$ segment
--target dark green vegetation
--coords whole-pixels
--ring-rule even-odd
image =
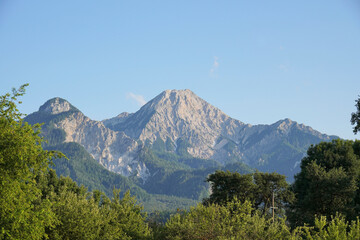
[[[333,140],[331,143],[325,142],[309,147],[308,156],[303,159],[301,165],[301,172],[295,176],[295,180],[292,189],[296,196],[296,200],[290,209],[288,216],[290,221],[295,225],[306,223],[313,224],[313,215],[334,216],[338,211],[348,219],[354,219],[359,215],[360,207],[360,192],[359,188],[360,182],[360,141]]]
[[[62,158],[53,160],[54,165],[53,167],[58,175],[68,176],[80,185],[81,184],[87,187],[90,191],[95,190],[99,190],[103,192],[108,196],[112,196],[112,190],[114,187],[122,189],[122,194],[129,190],[144,206],[145,210],[150,211],[158,209],[173,209],[177,207],[186,208],[197,203],[193,200],[174,196],[166,196],[155,194],[150,194],[140,187],[135,184],[132,180],[118,174],[111,172],[104,168],[90,156],[90,154],[79,144],[71,142],[72,143],[63,143],[52,146],[48,146],[44,149],[50,150],[55,149],[64,153],[69,159]]]
[[[71,175],[76,167],[77,162],[66,168],[66,159],[62,153],[50,149],[56,145],[46,145],[48,151],[43,148],[44,143],[40,135],[40,126],[23,122],[22,117],[16,107],[17,97],[24,95],[24,86],[17,91],[0,97],[0,239],[228,239],[360,239],[359,203],[360,141],[335,140],[311,146],[308,150],[308,156],[302,160],[300,173],[295,176],[295,182],[290,186],[285,180],[285,176],[275,173],[260,173],[244,174],[226,171],[217,171],[206,178],[211,183],[212,193],[199,204],[189,210],[178,209],[175,213],[165,212],[152,214],[146,221],[146,214],[129,191],[121,195],[119,190],[113,188],[113,195],[109,198],[104,192],[97,190],[88,191],[83,185],[79,185],[69,177],[58,177],[55,171],[48,167],[52,160],[60,165],[59,169]],[[79,149],[77,144],[61,144],[64,151],[75,154],[76,159],[86,158],[86,151]],[[80,177],[81,181],[97,181],[103,176],[94,169],[94,177]],[[120,179],[118,185],[136,192],[138,187]],[[90,161],[83,170],[91,171],[94,166]],[[137,195],[147,198],[146,192],[140,189]],[[81,176],[85,172],[77,171],[74,177]],[[104,182],[114,183],[115,176],[113,180],[105,178]],[[276,207],[274,216],[271,208]],[[161,197],[153,200],[161,201]],[[271,201],[274,193],[274,203]],[[53,138],[55,144],[58,140]],[[286,220],[287,215],[290,225]]]
[[[351,124],[354,125],[355,125],[353,129],[354,134],[358,134],[356,133],[360,132],[360,95],[359,98],[354,102],[356,102],[355,106],[357,110],[357,111],[351,114]]]
[[[289,186],[284,177],[286,176],[275,173],[268,173],[256,172],[253,174],[243,174],[220,171],[216,171],[215,173],[210,175],[206,180],[211,183],[212,194],[203,200],[203,204],[207,205],[210,204],[214,204],[223,205],[235,198],[241,202],[250,201],[255,209],[257,209],[263,215],[269,214],[272,204],[273,194],[274,196],[274,204],[277,208],[277,215],[285,215],[285,207],[294,200],[294,194],[290,191]]]
[[[187,198],[199,201],[208,194],[209,185],[203,180],[210,174],[217,170],[226,170],[237,171],[241,173],[246,173],[254,171],[243,163],[235,163],[227,165],[224,167],[219,166],[215,161],[194,158],[186,152],[176,153],[169,152],[155,148],[147,148],[145,147],[140,155],[140,157],[146,164],[151,172],[157,172],[144,183],[135,178],[133,178],[135,182],[149,193],[170,195]],[[182,146],[180,142],[179,146]],[[159,145],[155,145],[156,148]]]
[[[199,205],[186,212],[178,214],[171,218],[158,233],[163,239],[360,239],[359,205],[360,141],[333,140],[332,142],[324,142],[309,148],[307,157],[302,160],[301,172],[295,176],[295,183],[290,185],[285,181],[285,177],[276,173],[265,173],[257,172],[253,174],[243,174],[220,171],[210,175],[206,180],[212,183],[212,194],[203,200],[203,205]],[[276,207],[274,217],[272,218],[272,206]],[[288,215],[289,224],[284,220]],[[274,193],[274,204],[272,200],[272,193]]]

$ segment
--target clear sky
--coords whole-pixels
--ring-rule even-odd
[[[67,0],[58,1],[36,0],[0,0],[0,95],[24,83],[30,83],[20,108],[23,113],[33,113],[47,100],[53,97],[64,97],[92,119],[99,120],[113,117],[122,112],[135,112],[145,103],[166,89],[189,89],[230,116],[246,123],[255,124],[270,124],[287,117],[325,133],[349,139],[355,139],[350,122],[350,114],[355,111],[355,101],[360,93],[360,0],[307,0],[291,1],[287,0],[221,1],[203,0],[175,1]]]

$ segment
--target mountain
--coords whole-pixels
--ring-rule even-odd
[[[183,90],[179,91],[173,90],[168,90],[163,92],[145,105],[137,112],[126,118],[118,118],[118,123],[108,124],[104,123],[110,128],[116,131],[122,131],[134,139],[137,139],[143,142],[149,141],[153,143],[159,138],[163,141],[169,141],[176,149],[177,139],[185,139],[190,145],[187,149],[188,153],[195,157],[207,159],[213,158],[215,153],[219,152],[219,144],[215,144],[221,135],[222,136],[232,141],[237,141],[236,137],[240,131],[247,126],[243,123],[229,117],[220,110],[216,108],[197,96],[191,90]],[[226,162],[222,156],[218,156],[214,160],[221,162]]]
[[[101,122],[93,121],[86,117],[76,108],[64,99],[59,98],[55,98],[48,101],[38,109],[39,111],[28,115],[24,120],[31,124],[43,123],[42,130],[42,134],[47,141],[43,148],[47,150],[57,150],[62,152],[66,155],[68,159],[55,159],[52,166],[58,175],[68,176],[78,183],[87,187],[90,191],[97,189],[103,191],[111,198],[113,187],[120,188],[122,195],[125,191],[130,190],[132,195],[135,195],[144,206],[144,209],[149,212],[156,210],[172,210],[178,208],[183,209],[195,205],[197,201],[193,199],[165,195],[153,194],[146,192],[141,186],[137,186],[133,180],[121,175],[108,170],[104,166],[94,159],[94,155],[90,154],[88,150],[95,146],[93,153],[98,154],[101,147],[109,147],[121,140],[122,133],[119,138],[110,130],[103,127]],[[106,143],[102,145],[94,140],[93,142],[86,142],[79,136],[87,133],[89,131],[101,135]],[[65,129],[59,128],[60,123],[67,123]],[[82,145],[76,142],[78,140],[88,147],[86,148]],[[115,153],[122,151],[118,149]],[[74,133],[75,128],[78,132]]]
[[[24,120],[30,123],[44,123],[42,134],[48,141],[47,147],[54,149],[67,149],[61,144],[75,143],[85,149],[96,162],[109,171],[125,176],[132,183],[149,194],[162,194],[196,200],[201,200],[208,192],[209,185],[204,181],[207,175],[218,169],[235,170],[243,173],[252,172],[255,168],[264,171],[276,171],[287,176],[291,179],[299,170],[299,163],[306,153],[308,147],[321,141],[328,141],[337,137],[323,134],[307,126],[288,119],[281,120],[271,125],[250,125],[230,117],[189,90],[166,90],[147,103],[135,113],[122,113],[113,118],[101,121],[93,121],[67,101],[60,98],[53,98],[41,106],[38,111],[27,116]],[[86,176],[73,168],[73,172],[78,172],[82,177],[78,182],[84,181],[91,185],[98,184],[96,179]],[[64,173],[70,175],[71,171],[67,169]],[[74,162],[78,155],[73,153]]]
[[[145,105],[136,113],[123,115],[109,120],[103,121],[104,125],[115,131],[123,132],[132,138],[151,145],[158,141],[165,142],[171,152],[177,152],[179,140],[186,142],[186,152],[194,157],[202,159],[211,159],[222,165],[240,161],[245,163],[252,167],[267,171],[277,171],[291,177],[299,170],[298,163],[305,154],[308,147],[321,141],[329,141],[337,136],[328,136],[304,125],[288,119],[281,120],[271,125],[250,125],[230,117],[217,108],[197,96],[191,90],[166,90]]]
[[[102,122],[91,120],[65,100],[60,98],[55,98],[48,101],[38,109],[39,111],[27,116],[25,120],[31,123],[42,122],[46,122],[45,135],[49,135],[53,129],[61,129],[64,133],[65,137],[64,142],[75,142],[81,145],[102,165],[108,170],[127,176],[136,171],[138,175],[145,179],[147,175],[145,164],[140,163],[135,159],[140,149],[137,141],[129,137],[122,132],[114,131],[104,126]],[[50,132],[47,132],[48,126],[51,126]]]

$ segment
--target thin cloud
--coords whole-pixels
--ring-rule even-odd
[[[141,106],[145,105],[147,101],[146,101],[142,95],[137,95],[131,92],[127,93],[127,98],[130,99],[135,100],[136,103],[140,106]]]
[[[215,55],[214,60],[211,70],[210,68],[210,73],[212,74],[216,71],[219,66],[218,57],[217,58]]]
[[[290,69],[289,68],[287,65],[283,64],[279,64],[278,66],[278,70],[279,69],[282,71],[286,72]]]

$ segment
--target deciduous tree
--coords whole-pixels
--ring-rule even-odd
[[[42,174],[48,170],[48,166],[52,158],[60,154],[55,152],[43,150],[41,145],[42,139],[39,135],[41,126],[37,125],[32,126],[22,121],[22,115],[17,108],[17,104],[20,103],[17,99],[24,94],[26,85],[22,85],[18,90],[13,89],[13,94],[6,94],[0,97],[0,239],[41,239],[46,236],[44,228],[53,226],[55,222],[55,217],[51,209],[51,202],[47,199],[41,199],[41,192],[38,188],[35,180],[38,175]]]
[[[284,209],[287,204],[293,201],[294,195],[290,190],[285,176],[277,173],[269,173],[257,172],[253,174],[246,174],[242,175],[236,172],[232,172],[216,171],[215,173],[208,176],[207,180],[211,185],[211,193],[209,197],[203,200],[204,205],[214,203],[221,205],[223,205],[230,201],[235,197],[240,201],[243,202],[247,200],[253,203],[253,207],[260,210],[264,216],[270,214],[270,208],[272,205],[272,196],[275,195],[275,205],[278,209],[277,214],[284,214]]]
[[[271,208],[273,204],[273,194],[274,196],[274,204],[277,210],[276,211],[277,215],[285,215],[285,209],[289,203],[293,202],[294,198],[294,194],[290,189],[290,185],[286,180],[286,176],[276,173],[270,173],[256,172],[254,175],[254,182],[256,186],[255,202],[254,203],[255,208],[261,210],[263,215],[271,213]]]
[[[235,196],[239,201],[243,202],[246,200],[253,201],[255,198],[256,190],[256,186],[253,181],[253,174],[242,174],[235,172],[233,173],[229,171],[216,171],[215,173],[211,174],[207,177],[206,181],[210,183],[211,187],[211,193],[209,197],[203,200],[203,203],[206,204],[216,203],[221,205],[231,201]]]
[[[232,200],[222,205],[212,204],[205,206],[200,204],[197,206],[192,208],[187,212],[177,214],[171,217],[165,226],[163,239],[182,239],[186,240],[215,239],[257,239],[261,240],[268,239],[288,239],[290,236],[290,232],[283,219],[277,219],[274,223],[269,219],[261,215],[257,212],[253,213],[254,212],[249,201],[242,202],[238,201],[236,197]]]

